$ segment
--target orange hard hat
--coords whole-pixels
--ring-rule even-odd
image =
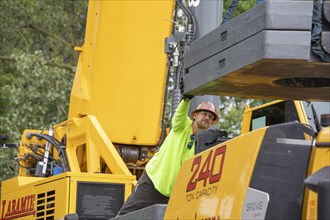
[[[212,124],[214,125],[218,122],[219,118],[219,117],[216,110],[215,105],[208,101],[206,101],[199,104],[197,108],[191,112],[191,117],[193,117],[194,113],[197,113],[199,111],[207,111],[213,113],[215,117]]]

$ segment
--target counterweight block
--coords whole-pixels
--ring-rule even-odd
[[[184,93],[188,95],[226,95],[260,99],[307,100],[330,100],[330,63],[324,62],[311,52],[311,36],[313,5],[313,1],[266,1],[222,25],[218,28],[192,43],[190,48],[185,57],[185,64]]]

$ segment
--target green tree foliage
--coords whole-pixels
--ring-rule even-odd
[[[12,54],[13,57],[16,64],[16,77],[12,82],[1,87],[1,93],[6,95],[7,102],[10,106],[9,110],[5,114],[0,116],[1,123],[4,128],[14,127],[16,130],[10,129],[7,132],[13,137],[19,137],[23,130],[27,128],[43,129],[48,127],[49,120],[54,116],[61,121],[66,119],[67,113],[69,96],[72,83],[72,73],[64,68],[52,67],[45,64],[50,61],[45,59],[41,51],[39,49],[32,54],[19,52]],[[57,63],[61,61],[53,61]]]
[[[224,130],[228,132],[228,133],[232,133],[233,136],[236,136],[240,134],[242,118],[243,118],[243,113],[246,105],[250,107],[250,108],[269,102],[269,100],[258,100],[242,98],[225,96],[221,96],[220,99],[220,105],[219,109],[220,121],[219,126],[221,130]]]
[[[5,133],[10,135],[10,139],[5,142],[10,143],[17,142],[24,129],[40,129],[47,128],[51,117],[56,117],[58,122],[66,120],[67,116],[69,97],[76,66],[78,55],[74,50],[74,46],[81,46],[84,38],[87,9],[87,0],[16,0],[0,0],[0,124],[0,134]],[[15,168],[15,166],[8,166],[14,157],[15,151],[8,149],[0,149],[1,162],[0,167],[1,178],[8,178],[15,174],[10,167]]]
[[[233,18],[239,15],[248,10],[256,5],[257,0],[240,0],[239,3],[238,3],[232,18]],[[225,15],[229,7],[233,1],[234,0],[223,0],[223,6],[224,10],[223,11],[223,15]]]
[[[0,178],[0,182],[2,182],[2,180],[6,180],[6,179],[10,178],[16,174],[16,171],[18,167],[18,164],[12,159],[15,158],[17,153],[16,150],[17,149],[10,148],[6,148],[4,149],[0,149],[2,151],[0,154],[0,174],[1,174]]]

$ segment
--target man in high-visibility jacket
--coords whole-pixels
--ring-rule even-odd
[[[156,204],[167,204],[176,179],[183,162],[193,156],[195,152],[195,135],[198,130],[206,130],[218,122],[219,118],[215,106],[210,102],[202,102],[191,114],[192,121],[188,116],[191,99],[187,98],[183,98],[180,103],[172,119],[172,129],[159,150],[148,163],[136,186],[118,214],[121,215]]]

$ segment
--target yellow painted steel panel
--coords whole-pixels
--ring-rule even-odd
[[[84,45],[77,49],[80,53],[77,69],[71,95],[69,114],[69,118],[85,115],[94,115],[100,123],[113,143],[144,145],[155,145],[160,141],[166,79],[166,56],[164,52],[164,39],[170,35],[171,23],[167,19],[171,19],[175,1],[166,1],[152,0],[148,1],[108,0],[106,1],[90,1],[89,6],[85,40]]]
[[[93,184],[108,183],[120,184],[124,185],[124,200],[131,194],[132,184],[136,177],[132,176],[113,174],[83,173],[66,172],[46,178],[30,177],[16,177],[2,182],[2,187],[0,213],[1,219],[20,219],[24,220],[47,219],[63,219],[66,214],[76,212],[77,196],[77,182],[85,182]]]
[[[36,202],[36,219],[43,217],[45,219],[49,218],[54,217],[54,219],[59,219],[64,217],[68,212],[69,202],[70,180],[69,178],[59,178],[52,181],[39,185],[35,186]]]
[[[328,147],[313,147],[312,149],[311,158],[309,163],[309,167],[307,177],[325,167],[330,166],[330,127],[328,126],[323,128],[318,135],[316,141],[316,143],[327,143]],[[318,219],[317,216],[318,208],[317,210],[318,204],[318,198],[317,193],[314,192],[306,187],[305,190],[304,202],[303,213],[302,218],[305,219],[314,220]]]
[[[267,128],[261,128],[218,145],[203,152],[184,162],[174,187],[165,215],[164,219],[175,219],[179,220],[188,219],[240,219],[246,192],[250,182],[254,167],[264,135]]]
[[[68,211],[69,179],[67,178],[63,178],[64,175],[60,176],[55,176],[50,178],[22,177],[16,177],[6,182],[3,186],[4,188],[2,193],[0,215],[2,219],[20,219],[24,220],[41,219],[56,219],[63,218]],[[12,183],[14,190],[7,190]]]
[[[32,187],[26,188],[28,187],[24,187],[9,193],[4,192],[3,188],[2,190],[1,203],[0,214],[0,218],[3,219],[23,219],[21,220],[35,219],[34,216],[36,212],[36,195],[33,188]]]
[[[70,182],[70,188],[76,190],[70,190],[70,198],[72,198],[70,201],[69,208],[69,212],[67,213],[75,213],[77,208],[77,191],[78,183],[80,183],[78,182],[95,184],[106,183],[123,184],[124,186],[124,199],[126,200],[131,193],[133,187],[132,183],[135,179],[135,177],[134,176],[130,176],[113,174],[103,174],[101,175],[93,173],[73,173],[73,174],[69,176],[71,177]]]
[[[73,172],[82,172],[97,173],[101,172],[101,160],[104,159],[104,165],[107,165],[112,174],[123,174],[131,176],[130,172],[111,141],[106,134],[96,117],[90,115],[82,118],[74,118],[61,125],[55,126],[55,131],[61,134],[66,134],[67,140],[66,152],[70,169]]]

